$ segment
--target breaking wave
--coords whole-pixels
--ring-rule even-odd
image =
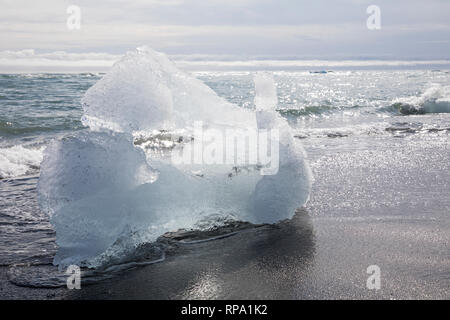
[[[419,96],[415,96],[403,98],[399,98],[394,100],[392,105],[393,109],[405,115],[423,114],[432,113],[450,113],[450,86],[435,85],[427,89],[424,93]]]
[[[44,147],[43,146],[34,148],[21,145],[15,145],[15,146],[0,148],[0,179],[16,177],[24,175],[33,174],[38,172],[40,164],[42,160]]]

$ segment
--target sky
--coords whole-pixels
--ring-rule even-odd
[[[49,60],[70,63],[82,59],[86,65],[117,60],[118,56],[141,45],[146,45],[182,60],[316,59],[340,60],[345,59],[429,60],[450,58],[450,0],[444,0],[146,0],[42,0],[38,1],[12,0],[0,0],[0,67],[15,59],[25,62]],[[380,8],[381,28],[377,30],[368,30],[366,22],[369,16],[366,11],[369,5],[376,5]],[[67,26],[67,8],[71,5],[79,6],[81,12],[80,29],[70,30]]]

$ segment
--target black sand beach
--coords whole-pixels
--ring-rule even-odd
[[[342,147],[346,138],[330,139],[325,151],[318,152],[314,141],[306,143],[316,180],[308,207],[299,211],[292,220],[243,230],[230,237],[196,244],[180,244],[166,254],[166,261],[127,271],[111,279],[88,285],[82,284],[81,290],[31,288],[16,286],[8,280],[8,267],[0,267],[0,299],[448,299],[450,295],[450,259],[449,255],[450,237],[448,183],[450,179],[448,141],[437,145],[432,135],[419,138],[415,135],[394,140],[381,140],[372,145],[376,150],[376,159],[369,161],[359,140],[359,147],[348,142]],[[370,290],[366,288],[367,268],[371,265],[378,265],[381,271],[381,290]]]
[[[449,262],[441,259],[448,251],[448,225],[444,227],[433,221],[419,222],[413,220],[383,221],[353,221],[346,219],[319,219],[314,221],[312,226],[306,217],[297,216],[293,221],[274,227],[264,227],[247,231],[229,238],[201,244],[183,246],[175,257],[168,257],[165,262],[130,270],[119,276],[93,285],[82,285],[81,290],[29,288],[15,286],[7,280],[7,267],[1,267],[1,285],[0,298],[5,299],[448,299],[450,293],[448,276]],[[381,269],[381,290],[368,290],[366,286],[366,267],[376,263]]]

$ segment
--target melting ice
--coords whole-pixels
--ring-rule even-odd
[[[195,228],[200,222],[231,219],[258,223],[273,223],[293,216],[297,208],[305,204],[309,197],[312,178],[303,149],[293,137],[290,127],[276,112],[277,95],[272,75],[260,74],[255,75],[256,110],[244,109],[230,103],[216,95],[214,91],[197,79],[181,71],[163,54],[144,47],[129,53],[112,67],[111,71],[88,90],[82,102],[84,111],[83,122],[90,129],[52,142],[45,151],[38,188],[41,209],[48,213],[56,232],[58,251],[53,263],[63,266],[71,264],[96,267],[117,259],[142,243],[152,242],[167,231]],[[235,166],[228,164],[177,164],[171,161],[171,152],[189,147],[195,124],[199,120],[206,128],[220,130],[238,129],[277,130],[279,139],[278,169],[275,174],[261,175],[264,165]],[[142,144],[153,146],[149,152],[144,152]]]

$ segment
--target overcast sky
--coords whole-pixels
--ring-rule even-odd
[[[48,53],[58,51],[74,53],[99,52],[113,54],[119,54],[144,44],[172,55],[183,55],[190,54],[235,56],[292,57],[325,59],[360,58],[409,59],[450,59],[450,0],[444,0],[269,0],[90,0],[45,0],[35,1],[13,0],[0,0],[0,51],[34,49],[36,53]],[[381,30],[368,30],[366,23],[368,16],[365,9],[372,4],[378,5],[381,10]],[[78,5],[81,9],[81,30],[68,30],[66,23],[69,16],[66,12],[68,5]]]

